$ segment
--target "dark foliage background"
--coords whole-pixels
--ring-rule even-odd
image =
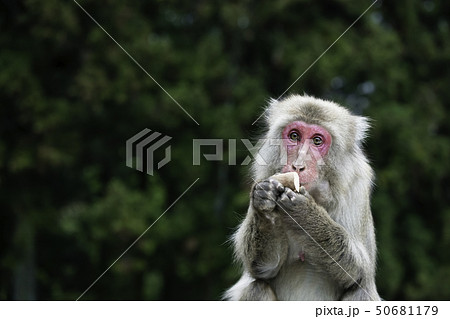
[[[196,125],[72,0],[1,0],[0,5],[0,299],[74,300],[198,177],[199,181],[83,296],[83,300],[214,300],[239,277],[226,241],[246,211],[249,186],[246,166],[229,166],[226,160],[192,166],[192,138],[240,139],[258,136],[258,125],[251,126],[269,97],[277,97],[372,3],[368,1],[150,1],[78,0],[81,5],[200,123]],[[409,1],[378,1],[289,91],[336,100],[357,113],[372,117],[374,126],[366,146],[377,175],[372,204],[379,249],[377,284],[384,299],[415,300],[450,299],[450,109],[450,3],[446,1]],[[125,141],[145,127],[172,137],[172,161],[150,176],[125,166]],[[238,164],[250,154],[238,140]]]

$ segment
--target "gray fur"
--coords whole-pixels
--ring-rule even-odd
[[[320,169],[318,182],[309,193],[304,189],[299,193],[295,193],[269,177],[281,171],[280,154],[264,143],[259,152],[269,165],[265,166],[254,163],[252,170],[254,180],[258,181],[251,190],[250,203],[246,217],[233,237],[236,258],[243,266],[244,272],[240,281],[225,293],[225,299],[233,300],[380,300],[375,284],[376,247],[373,222],[369,203],[373,179],[373,172],[361,148],[361,144],[366,136],[369,122],[366,118],[352,115],[344,108],[335,103],[306,96],[293,95],[281,101],[271,100],[266,113],[266,139],[280,139],[283,128],[291,122],[298,120],[324,127],[332,135],[332,144]]]

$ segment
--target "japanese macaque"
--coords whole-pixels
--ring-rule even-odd
[[[373,179],[373,172],[362,150],[362,144],[369,126],[367,118],[353,115],[346,109],[332,102],[305,96],[293,95],[280,101],[272,99],[265,113],[266,132],[265,142],[258,152],[260,156],[253,162],[253,178],[255,183],[251,189],[249,209],[245,218],[232,238],[234,245],[236,259],[243,265],[243,274],[240,280],[224,294],[224,298],[230,300],[380,300],[375,283],[376,245],[370,205],[370,197]],[[293,183],[277,178],[276,174],[294,172],[298,175],[299,188],[292,187]]]

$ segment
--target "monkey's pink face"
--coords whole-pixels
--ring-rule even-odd
[[[308,189],[312,184],[318,180],[319,176],[320,165],[324,164],[323,159],[327,154],[332,142],[331,136],[326,129],[318,125],[312,125],[298,120],[287,125],[282,132],[282,138],[287,154],[287,161],[282,170],[283,173],[290,172],[296,172],[299,176],[301,185],[303,185]]]

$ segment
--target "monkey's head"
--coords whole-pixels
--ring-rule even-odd
[[[348,187],[360,180],[372,181],[372,172],[360,147],[369,127],[368,120],[363,117],[353,115],[345,108],[335,103],[307,96],[292,95],[280,101],[272,99],[265,113],[265,121],[266,127],[265,142],[259,151],[259,155],[264,159],[264,163],[256,160],[253,165],[254,176],[255,180],[263,180],[277,173],[296,172],[299,176],[300,182],[311,194],[318,201],[324,205],[346,192]]]

